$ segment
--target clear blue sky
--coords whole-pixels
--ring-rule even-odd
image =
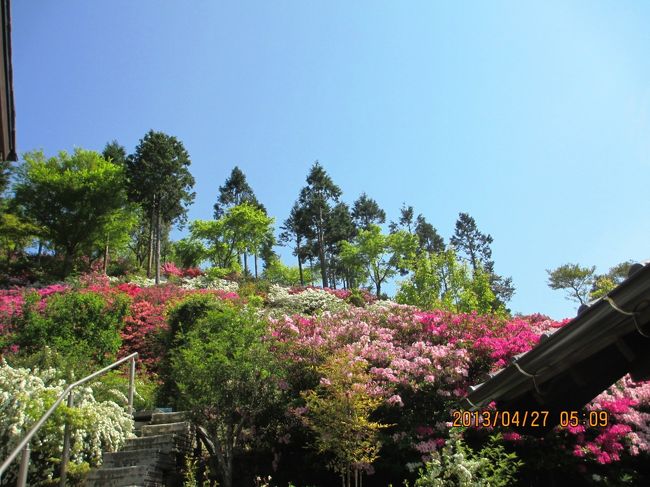
[[[312,162],[318,159],[343,190],[343,200],[350,203],[364,191],[377,200],[394,220],[403,201],[416,207],[448,240],[459,212],[470,212],[482,231],[492,234],[496,272],[513,277],[517,292],[511,303],[512,311],[545,313],[557,318],[575,315],[575,306],[546,285],[546,270],[568,262],[595,265],[603,272],[621,260],[649,258],[650,95],[650,3],[641,1],[482,2],[278,1],[135,1],[13,2],[13,58],[19,153],[40,148],[49,154],[79,146],[98,150],[115,138],[130,152],[148,129],[164,131],[181,139],[191,155],[197,196],[188,217],[210,219],[218,187],[236,164],[244,170],[255,192],[279,223],[285,219]]]

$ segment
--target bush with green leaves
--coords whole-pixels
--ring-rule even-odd
[[[180,393],[181,405],[194,413],[195,420],[204,427],[214,445],[223,485],[229,487],[233,486],[233,458],[242,451],[248,438],[255,437],[249,432],[258,418],[280,402],[279,375],[282,368],[272,353],[269,342],[265,339],[266,323],[261,319],[257,310],[250,307],[241,308],[227,304],[220,309],[212,310],[184,335],[184,342],[172,354],[172,373]]]
[[[30,443],[31,455],[28,484],[37,485],[57,475],[59,470],[58,462],[62,455],[64,423],[68,422],[71,426],[71,470],[85,470],[84,464],[97,465],[101,459],[102,451],[116,451],[133,432],[133,420],[123,407],[112,401],[97,401],[88,386],[74,390],[74,408],[69,408],[63,403],[48,420]],[[0,458],[6,458],[35,423],[64,391],[66,384],[61,380],[56,378],[58,374],[54,369],[41,370],[37,369],[13,368],[2,359],[0,363]],[[2,476],[2,485],[14,485],[19,465],[15,461],[7,473]]]
[[[476,452],[465,443],[459,429],[451,428],[449,438],[441,449],[432,453],[432,458],[419,473],[419,477],[413,487],[500,487],[512,485],[516,478],[517,471],[523,464],[517,460],[516,453],[506,453],[499,434],[491,436],[486,445]]]
[[[128,308],[129,300],[127,296],[118,293],[106,298],[98,293],[73,291],[51,295],[43,302],[36,293],[27,295],[21,320],[16,329],[16,343],[23,350],[29,352],[48,346],[81,363],[107,364],[113,361],[121,344],[120,329]]]

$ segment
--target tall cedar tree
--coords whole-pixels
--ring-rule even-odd
[[[108,161],[112,162],[117,165],[124,166],[126,162],[127,157],[127,153],[124,147],[117,142],[117,140],[114,140],[106,144],[102,152],[102,156]]]
[[[320,266],[322,283],[323,287],[328,287],[328,266],[326,258],[326,225],[329,218],[333,203],[337,203],[341,194],[341,190],[333,181],[317,160],[312,166],[306,179],[307,185],[300,191],[299,203],[306,216],[308,234],[305,236],[314,242]]]
[[[453,246],[467,257],[474,271],[481,268],[490,275],[490,282],[492,290],[500,303],[503,304],[510,300],[514,292],[514,288],[511,277],[505,278],[494,273],[494,263],[490,246],[493,241],[492,237],[488,234],[484,234],[478,230],[476,223],[473,217],[466,213],[460,213],[455,226],[455,232],[450,241]]]
[[[280,241],[281,245],[293,245],[293,255],[297,257],[301,287],[305,285],[303,270],[303,263],[306,256],[307,248],[304,246],[306,230],[306,215],[299,203],[295,202],[288,217],[281,226]]]
[[[341,251],[341,242],[347,240],[351,240],[356,236],[357,232],[350,210],[347,204],[340,202],[333,207],[329,217],[325,223],[326,227],[325,240],[328,262],[328,280],[331,287],[336,288],[338,279],[342,278],[344,288],[354,287],[354,278],[347,270],[340,257]]]
[[[413,206],[408,206],[404,203],[400,210],[400,219],[396,222],[391,222],[389,226],[391,233],[396,233],[401,230],[417,237],[418,246],[417,251],[417,255],[429,254],[443,252],[445,249],[444,239],[439,235],[437,231],[426,219],[422,214],[418,214],[416,218]],[[403,276],[409,273],[410,269],[404,268],[400,268],[399,273]]]
[[[257,208],[263,211],[266,216],[267,213],[266,208],[258,201],[251,186],[248,183],[245,174],[236,165],[223,185],[219,187],[219,194],[217,203],[214,206],[214,213],[215,219],[221,218],[227,209],[244,203],[248,203]],[[243,257],[245,274],[248,275],[248,254],[244,252]],[[258,266],[257,259],[258,255],[255,252],[255,277],[257,277],[257,270]]]
[[[357,228],[367,230],[373,224],[377,225],[385,223],[386,217],[385,211],[379,207],[378,203],[364,192],[353,204],[352,213],[352,217]]]
[[[151,130],[140,141],[133,154],[127,158],[126,167],[129,184],[129,195],[132,201],[139,203],[150,217],[150,231],[147,276],[151,275],[152,257],[155,262],[155,275],[156,283],[160,282],[160,255],[163,224],[184,223],[188,205],[192,203],[195,195],[191,190],[195,182],[188,168],[191,162],[189,156],[182,143],[176,137]]]

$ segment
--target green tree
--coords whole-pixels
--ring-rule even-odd
[[[353,204],[352,212],[351,214],[355,224],[358,228],[367,230],[372,224],[379,225],[385,223],[386,217],[385,211],[379,207],[378,203],[364,192]]]
[[[355,237],[357,230],[354,224],[349,208],[346,203],[338,202],[332,209],[326,221],[325,241],[328,264],[328,280],[331,287],[336,288],[339,279],[343,280],[344,287],[354,287],[354,277],[350,274],[341,258],[341,241],[350,241]]]
[[[171,244],[171,248],[172,260],[184,268],[198,267],[205,257],[206,254],[206,250],[203,244],[197,240],[189,238],[184,238]]]
[[[116,213],[122,210],[125,204],[124,175],[122,168],[105,160],[96,152],[76,149],[72,156],[62,151],[58,156],[46,159],[42,152],[27,153],[15,189],[15,198],[17,203],[28,218],[42,229],[44,236],[64,258],[64,263],[62,273],[64,277],[69,274],[73,260],[82,249],[92,246],[98,236],[107,232]]]
[[[300,279],[300,285],[304,287],[305,283],[303,265],[304,260],[307,256],[308,249],[304,244],[306,239],[307,227],[306,215],[297,201],[293,206],[288,217],[281,227],[281,231],[279,240],[281,245],[293,245],[293,255],[297,257],[298,261],[298,267]]]
[[[341,475],[343,487],[359,486],[363,467],[371,465],[379,456],[380,445],[379,432],[389,426],[369,419],[372,414],[382,402],[381,398],[374,397],[366,390],[371,381],[362,362],[356,361],[344,354],[337,354],[327,359],[317,372],[323,377],[320,387],[302,393],[308,410],[305,422],[316,434],[315,446],[318,452],[329,454],[332,459],[328,466]]]
[[[192,203],[195,195],[191,190],[195,181],[189,171],[190,158],[182,143],[175,137],[163,133],[150,130],[140,141],[133,154],[127,158],[126,169],[129,185],[129,195],[132,200],[140,204],[150,218],[149,223],[149,241],[147,275],[151,276],[151,268],[154,263],[156,284],[160,279],[160,258],[164,224],[184,223],[188,205]]]
[[[236,257],[244,252],[256,252],[263,247],[272,231],[273,218],[268,217],[264,212],[248,203],[242,204],[228,209],[221,219],[208,221],[198,220],[191,223],[190,228],[191,238],[205,243],[207,257],[211,259],[214,265],[221,268],[233,268],[237,260]]]
[[[304,286],[304,276],[309,280],[313,279],[309,269],[302,270],[295,266],[287,266],[282,263],[278,257],[268,263],[264,270],[263,277],[270,282],[273,283],[285,286]]]
[[[616,265],[608,270],[607,274],[595,275],[593,281],[589,296],[592,301],[605,295],[611,291],[628,277],[629,270],[633,263],[633,261],[626,261]]]
[[[281,368],[270,351],[268,341],[262,339],[266,330],[265,323],[252,308],[239,309],[229,306],[217,311],[212,311],[184,336],[184,343],[172,355],[172,374],[181,393],[182,406],[192,411],[197,422],[205,429],[214,445],[223,487],[233,487],[233,459],[245,447],[246,438],[252,436],[248,431],[262,414],[280,401],[280,393],[277,386]]]
[[[253,204],[257,203],[254,193],[247,180],[245,175],[236,165],[223,185],[219,187],[219,194],[217,203],[214,206],[215,219],[220,219],[228,208],[239,205],[245,202]]]
[[[470,263],[474,271],[480,267],[490,275],[490,281],[493,292],[499,301],[496,306],[507,303],[512,297],[515,290],[510,277],[505,277],[498,275],[494,272],[494,263],[490,246],[493,242],[493,238],[489,234],[485,234],[479,231],[475,219],[466,213],[460,213],[455,225],[455,234],[451,237],[450,242],[456,249],[460,255],[466,257]]]
[[[399,303],[413,305],[423,309],[436,309],[440,308],[458,312],[470,312],[474,311],[484,314],[492,312],[504,312],[502,307],[494,308],[495,298],[490,286],[489,275],[480,267],[474,271],[470,268],[468,264],[458,259],[453,248],[436,253],[420,253],[411,261],[409,267],[411,274],[409,279],[401,283],[396,299]]]
[[[414,210],[413,206],[407,206],[404,202],[400,210],[400,219],[396,222],[391,222],[389,226],[391,233],[394,233],[400,230],[403,230],[409,233],[413,233],[415,228],[414,215]]]
[[[300,191],[299,204],[305,216],[306,228],[306,239],[313,241],[318,258],[321,272],[322,287],[328,287],[328,265],[326,257],[326,246],[327,242],[326,227],[333,204],[337,203],[341,194],[341,190],[333,181],[317,160],[312,166],[306,179],[307,185]]]
[[[116,141],[118,140],[114,140],[106,144],[102,152],[103,158],[118,165],[123,166],[126,164],[127,157],[127,153],[125,148]]]
[[[431,224],[427,222],[424,216],[420,214],[416,220],[415,234],[417,235],[418,239],[419,248],[423,251],[431,253],[432,252],[441,252],[445,250],[444,239],[440,236],[435,228]]]
[[[219,187],[219,195],[217,203],[214,206],[214,211],[215,219],[221,218],[227,209],[247,203],[261,210],[266,215],[266,208],[257,199],[253,190],[248,183],[245,174],[235,165],[230,175],[226,180],[224,185]],[[245,274],[248,274],[248,251],[243,251],[243,266]],[[257,278],[258,268],[258,253],[256,250],[254,254],[255,275]]]
[[[364,269],[367,277],[372,281],[375,286],[377,298],[381,296],[381,286],[386,280],[395,275],[404,262],[414,255],[417,244],[416,237],[401,230],[388,235],[382,233],[380,227],[376,225],[371,225],[368,230],[360,230],[353,242],[343,241],[341,255],[344,263],[354,269]]]
[[[595,271],[595,266],[589,267],[583,267],[578,264],[569,263],[552,270],[547,270],[549,277],[548,284],[551,289],[558,290],[565,290],[567,293],[566,299],[577,301],[581,305],[587,304],[589,300],[589,292],[594,283]]]

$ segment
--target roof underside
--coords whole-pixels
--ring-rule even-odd
[[[635,380],[650,378],[650,303],[650,265],[635,264],[628,278],[606,296],[582,310],[577,317],[555,333],[544,339],[532,350],[517,358],[513,363],[473,390],[460,404],[464,409],[475,410],[485,407],[494,400],[499,410],[518,411],[550,411],[546,428],[512,428],[517,431],[540,436],[559,423],[559,414],[563,411],[578,410],[627,373],[631,373]]]

